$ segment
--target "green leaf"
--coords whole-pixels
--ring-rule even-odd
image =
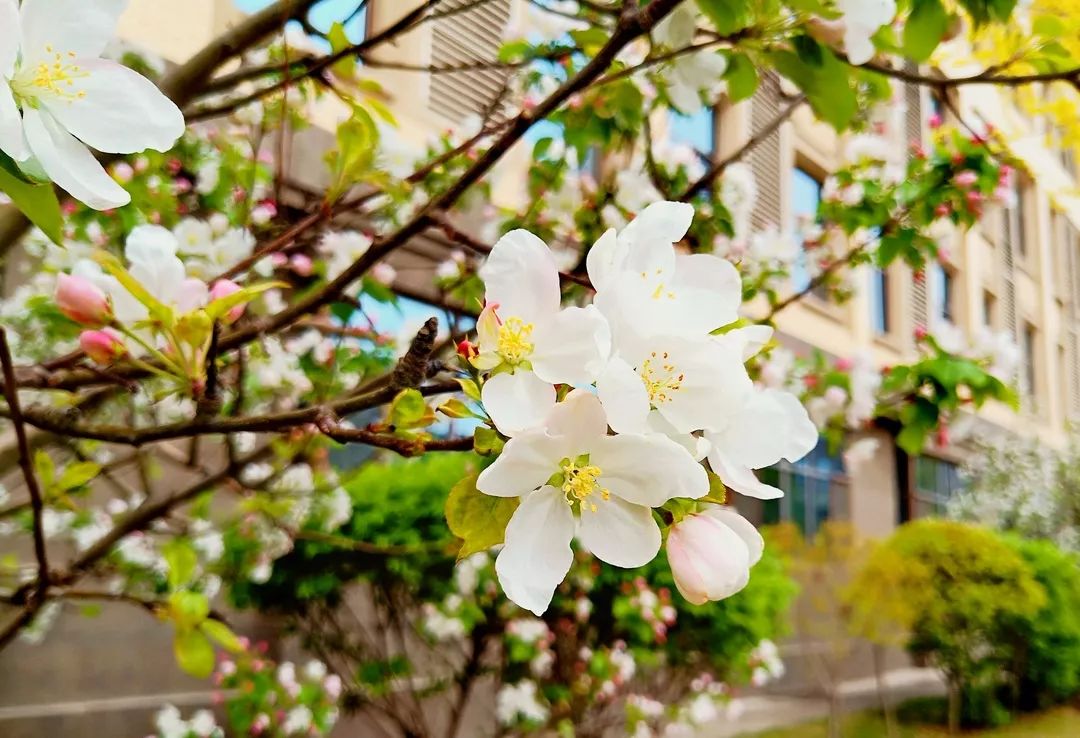
[[[905,22],[903,47],[905,54],[915,61],[926,61],[941,41],[949,27],[950,17],[939,0],[914,0],[912,11]]]
[[[207,637],[201,631],[193,629],[179,629],[176,633],[174,639],[174,654],[180,668],[194,677],[202,679],[209,677],[213,671],[215,659],[213,646]]]
[[[834,127],[838,131],[842,131],[849,126],[859,111],[859,102],[854,88],[851,67],[839,61],[831,51],[823,48],[815,41],[803,36],[797,44],[798,54],[784,50],[774,52],[769,55],[779,73],[786,77],[803,91],[817,116]]]
[[[463,541],[458,557],[463,558],[477,552],[488,549],[503,542],[507,524],[519,504],[518,498],[497,497],[484,494],[475,488],[478,475],[470,475],[453,487],[446,503],[445,512],[448,525],[452,533]]]
[[[226,624],[218,620],[210,619],[206,619],[199,627],[204,634],[227,650],[234,653],[244,650],[240,640]]]
[[[206,620],[209,613],[209,601],[205,594],[189,591],[178,591],[169,596],[169,612],[178,629],[195,628]]]
[[[168,567],[168,581],[171,590],[178,590],[185,586],[192,578],[198,564],[197,554],[189,542],[185,539],[177,538],[169,541],[162,547],[162,553]]]
[[[721,35],[729,35],[746,28],[753,24],[755,17],[753,0],[697,0],[698,6],[714,25]]]
[[[480,390],[475,381],[470,379],[458,378],[457,380],[462,389],[463,393],[469,398],[477,402],[481,402],[481,395]]]
[[[55,483],[55,467],[51,458],[47,452],[43,450],[37,450],[34,455],[33,464],[35,472],[42,487],[47,488],[51,488]]]
[[[473,411],[467,404],[456,398],[450,398],[436,409],[437,411],[448,417],[453,419],[472,418],[479,418],[484,419],[484,417]]]
[[[701,501],[710,502],[722,505],[727,504],[728,499],[728,495],[726,486],[717,474],[710,470],[707,470],[709,485],[708,493],[704,497],[700,498]]]
[[[478,426],[474,432],[474,451],[481,456],[485,456],[500,452],[504,444],[498,433],[493,429],[487,426]]]
[[[337,54],[353,46],[348,37],[344,25],[339,21],[335,21],[327,33],[327,39],[330,44],[332,53]],[[334,76],[347,80],[355,78],[356,60],[354,55],[348,54],[330,66]]]
[[[400,391],[391,404],[389,414],[389,423],[399,430],[409,429],[426,426],[435,420],[434,415],[428,406],[424,398],[417,389],[407,389]]]
[[[51,184],[37,184],[27,179],[14,161],[0,151],[0,191],[7,195],[18,209],[53,242],[59,245],[63,244],[63,215],[54,189]]]
[[[75,489],[86,484],[96,477],[100,471],[100,467],[97,463],[90,461],[84,461],[71,464],[65,468],[58,482],[60,489],[67,491]]]
[[[746,54],[737,53],[729,55],[727,68],[724,77],[727,83],[728,93],[732,102],[736,103],[749,98],[754,94],[759,83],[757,68]]]

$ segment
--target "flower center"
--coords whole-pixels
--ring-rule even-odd
[[[535,326],[530,323],[524,323],[520,318],[511,317],[500,326],[498,332],[498,345],[497,350],[507,363],[514,365],[522,363],[530,357],[534,349],[534,345],[530,339]]]
[[[580,503],[581,511],[590,510],[595,513],[598,508],[594,502],[588,502],[588,498],[595,492],[599,492],[603,500],[608,500],[610,496],[610,490],[599,487],[598,480],[603,471],[598,467],[589,464],[587,458],[580,458],[573,460],[565,459],[561,465],[563,480],[561,488],[568,504]]]
[[[675,392],[679,391],[685,378],[684,373],[677,373],[677,367],[670,361],[669,352],[658,353],[652,352],[649,358],[645,359],[639,370],[639,374],[646,388],[650,402],[653,407],[666,403],[671,400]]]
[[[52,61],[42,61],[29,67],[21,74],[17,84],[18,92],[24,97],[33,99],[44,93],[69,102],[84,98],[87,94],[82,90],[72,90],[77,79],[89,77],[89,73],[72,61],[77,57],[74,52],[59,52],[49,45],[45,47],[46,54],[52,57]]]

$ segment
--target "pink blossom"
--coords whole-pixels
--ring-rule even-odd
[[[964,170],[955,175],[954,179],[954,183],[959,187],[965,188],[970,187],[976,183],[978,179],[978,175],[973,170]]]
[[[311,276],[313,269],[313,264],[311,258],[304,254],[294,254],[290,261],[291,267],[294,272],[300,276],[305,277]]]
[[[55,295],[56,304],[62,313],[76,322],[88,326],[103,326],[112,320],[112,310],[108,297],[100,288],[85,278],[66,274],[59,274],[57,280]]]
[[[225,298],[240,291],[241,287],[231,280],[223,279],[215,282],[210,291],[209,295],[211,302],[216,300]],[[231,323],[239,319],[242,315],[245,308],[244,304],[240,304],[233,307],[226,313],[225,318],[226,322]]]
[[[111,328],[107,327],[99,331],[83,331],[79,336],[79,346],[91,360],[99,364],[110,364],[119,359],[127,352],[122,336]]]

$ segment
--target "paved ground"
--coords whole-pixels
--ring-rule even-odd
[[[734,699],[729,709],[729,717],[701,731],[698,738],[734,738],[774,728],[795,725],[826,717],[829,712],[829,701],[821,697],[798,697],[771,695],[756,695]],[[888,689],[887,699],[894,705],[915,697],[945,694],[945,685],[939,672],[932,669],[908,668],[888,672],[885,679]],[[875,707],[879,704],[876,682],[872,677],[843,683],[839,689],[845,713]]]

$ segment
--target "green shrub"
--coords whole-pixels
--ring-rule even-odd
[[[1040,709],[1068,699],[1080,692],[1080,571],[1076,555],[1065,552],[1047,540],[1034,541],[1009,536],[1007,542],[1025,561],[1046,594],[1046,605],[1031,616],[1010,618],[1005,625],[1005,634],[1011,642],[1015,657],[1009,669],[1014,679],[1013,702],[1022,710]]]

